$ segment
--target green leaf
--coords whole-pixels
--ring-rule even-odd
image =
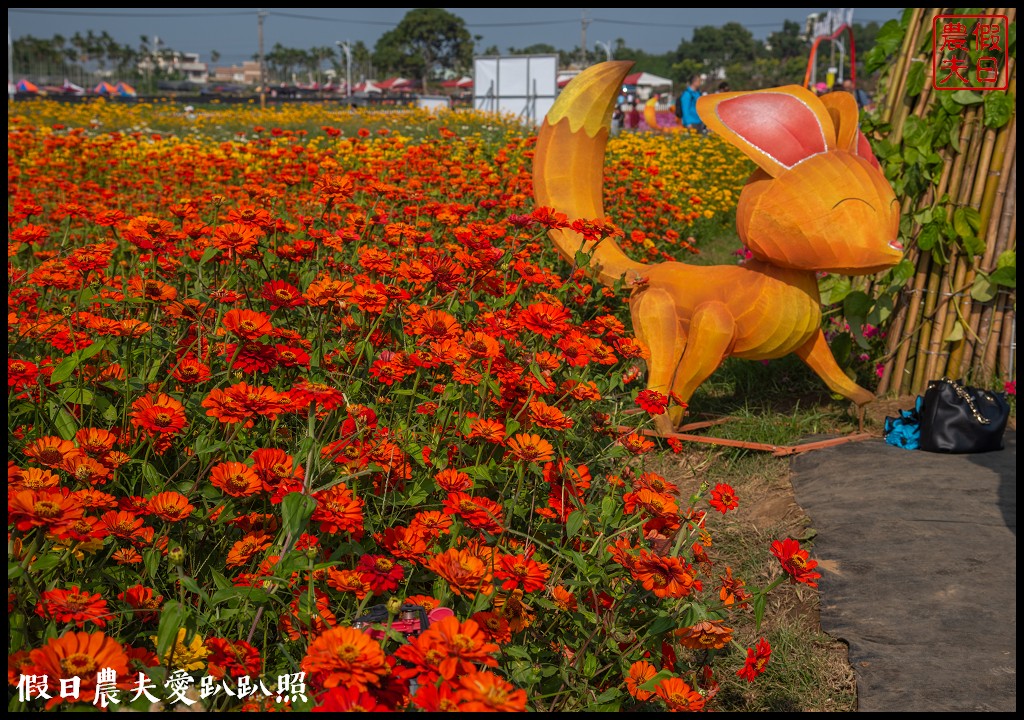
[[[285,534],[291,536],[293,540],[297,540],[317,506],[317,501],[308,495],[296,492],[287,494],[282,501],[282,524]]]
[[[973,300],[983,303],[993,300],[997,293],[997,286],[992,280],[990,276],[983,272],[978,271],[973,281],[970,293]]]
[[[837,363],[841,366],[845,366],[849,364],[850,357],[852,353],[852,340],[850,335],[845,333],[837,334],[830,344],[831,351]]]
[[[957,342],[963,340],[964,336],[964,329],[962,324],[958,319],[952,328],[943,340],[943,342]]]
[[[184,628],[187,615],[187,610],[177,600],[168,600],[161,611],[157,632],[157,656],[163,659],[174,645],[179,629]]]
[[[199,261],[198,264],[200,267],[206,264],[220,253],[220,249],[214,246],[209,246],[211,247],[207,247]]]
[[[950,93],[954,101],[959,104],[965,106],[978,104],[984,102],[984,97],[980,94],[976,92],[968,90],[957,90],[957,91]]]
[[[912,97],[919,96],[924,87],[926,79],[925,72],[925,63],[921,62],[914,62],[911,66],[907,74],[907,78],[905,86],[907,96]]]
[[[259,588],[245,587],[233,587],[216,591],[210,599],[211,604],[216,605],[229,600],[238,599],[242,599],[258,605],[267,602],[270,598],[267,592]]]
[[[589,678],[593,677],[597,669],[597,657],[592,653],[587,653],[585,657],[581,672],[583,676]]]
[[[759,629],[763,618],[766,606],[767,596],[762,593],[755,596],[752,604],[754,612],[755,624],[755,629]]]
[[[947,113],[952,116],[956,116],[963,112],[964,106],[956,102],[953,98],[953,93],[946,91],[936,93],[941,108]],[[957,125],[956,130],[956,139],[954,139],[953,130],[950,131],[950,139],[952,145],[959,145],[959,128]]]
[[[46,403],[51,409],[56,408],[57,411],[53,419],[59,435],[66,440],[71,440],[75,435],[79,427],[78,421],[67,409],[62,406],[56,406],[52,403]]]
[[[107,341],[102,340],[92,343],[89,347],[79,350],[73,352],[55,368],[50,378],[50,384],[59,384],[71,376],[74,371],[83,361],[96,355],[107,347]]]
[[[1016,288],[1016,270],[1015,266],[1005,266],[1003,267],[998,267],[990,276],[993,283],[997,285],[1012,288]]]
[[[566,532],[568,538],[573,538],[577,536],[584,523],[585,519],[585,514],[577,509],[569,514],[566,523]]]
[[[970,235],[966,237],[963,237],[961,243],[967,253],[972,256],[980,256],[984,254],[986,247],[985,242],[980,238],[974,235]]]
[[[930,223],[922,228],[917,238],[917,244],[920,250],[925,251],[929,251],[937,245],[941,237],[940,226],[935,223]]]
[[[970,207],[959,207],[954,211],[953,220],[954,231],[962,238],[967,238],[976,235],[980,227],[981,221],[980,213],[977,209]]]
[[[59,564],[61,559],[59,555],[53,554],[46,554],[33,561],[30,567],[30,571],[34,574],[43,573],[55,567]]]
[[[984,124],[986,128],[997,129],[1006,125],[1012,117],[1015,109],[1014,102],[1006,92],[991,91],[986,93],[984,100]]]
[[[83,388],[72,388],[64,388],[58,393],[58,397],[63,401],[67,403],[82,405],[91,405],[94,399],[94,395],[90,390]]]
[[[676,627],[677,621],[671,617],[665,615],[661,615],[654,620],[649,626],[647,630],[647,634],[652,637],[657,637],[670,630]]]

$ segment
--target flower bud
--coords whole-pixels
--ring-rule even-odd
[[[400,611],[403,604],[402,600],[398,597],[392,596],[386,601],[386,608],[390,616],[396,616]]]
[[[185,551],[181,546],[177,546],[170,549],[169,550],[167,555],[168,561],[172,566],[179,566],[183,565],[185,557]]]

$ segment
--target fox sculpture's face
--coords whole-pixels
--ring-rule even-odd
[[[858,107],[849,93],[831,93],[820,98],[797,85],[750,93],[702,96],[697,109],[708,125],[750,157],[759,166],[742,191],[737,208],[737,227],[741,238],[755,258],[784,268],[854,275],[876,273],[897,264],[904,256],[897,238],[900,208],[893,192],[858,125]]]

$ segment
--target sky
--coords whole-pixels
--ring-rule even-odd
[[[336,42],[362,42],[371,50],[381,35],[395,27],[412,8],[8,8],[9,41],[27,36],[48,40],[58,33],[68,39],[75,34],[107,32],[117,43],[139,49],[144,35],[152,44],[155,35],[165,48],[200,54],[201,61],[210,63],[213,50],[221,55],[216,65],[236,64],[255,58],[259,49],[259,14],[263,11],[263,46],[266,53],[279,42],[284,48],[336,47]],[[676,50],[681,40],[692,40],[694,27],[740,22],[759,40],[780,29],[786,19],[804,24],[808,14],[829,8],[617,8],[445,8],[463,19],[472,36],[480,36],[475,48],[479,54],[495,45],[502,52],[538,44],[552,45],[556,50],[571,50],[584,44],[593,51],[596,41],[614,47],[620,37],[627,47],[657,55]],[[883,22],[899,18],[902,8],[866,8],[853,10],[853,23]]]

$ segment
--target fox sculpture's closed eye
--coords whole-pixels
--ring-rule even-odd
[[[579,250],[590,255],[591,269],[609,287],[622,277],[633,290],[629,301],[634,332],[649,349],[648,387],[687,403],[695,390],[729,356],[763,361],[796,352],[834,391],[862,406],[874,399],[872,393],[852,382],[837,364],[824,338],[816,273],[873,274],[899,263],[903,252],[897,240],[900,206],[858,126],[858,106],[850,93],[836,92],[821,96],[795,85],[764,90],[707,95],[698,100],[698,111],[707,127],[744,152],[758,166],[741,192],[737,209],[737,232],[754,257],[742,265],[696,266],[672,261],[648,266],[631,260],[609,238],[593,244],[570,229],[552,229],[548,235],[571,263]],[[569,220],[603,218],[603,162],[614,103],[632,61],[612,61],[593,66],[577,76],[556,100],[539,131],[533,170],[535,202],[566,214]],[[658,429],[666,433],[681,424],[683,408],[675,407],[658,418]]]

